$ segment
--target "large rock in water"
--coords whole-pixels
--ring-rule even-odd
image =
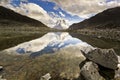
[[[3,70],[3,66],[0,66],[0,71]]]
[[[82,51],[83,52],[85,57],[94,62],[102,66],[110,69],[114,69],[114,70],[118,68],[117,66],[118,64],[118,58],[114,50],[112,49],[102,49],[98,48],[96,49],[91,51],[87,53],[85,53]]]
[[[98,66],[98,65],[93,62],[89,61],[88,63],[87,61],[81,69],[81,72],[80,72],[82,76],[83,76],[85,80],[106,80],[100,75],[98,69],[99,71]]]

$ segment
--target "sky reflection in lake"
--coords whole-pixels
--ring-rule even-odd
[[[44,54],[48,54],[52,53],[51,54],[60,50],[67,47],[71,47],[72,50],[72,47],[76,48],[75,47],[80,49],[81,50],[85,50],[86,48],[90,49],[94,48],[93,47],[85,42],[84,42],[79,39],[75,38],[70,35],[68,34],[70,33],[64,32],[51,32],[49,33],[48,33],[43,36],[37,39],[33,40],[32,40],[28,42],[23,43],[11,48],[4,50],[8,52],[8,53],[15,54],[21,54],[19,55],[25,54],[29,54],[31,56],[35,56],[33,57],[38,56]]]

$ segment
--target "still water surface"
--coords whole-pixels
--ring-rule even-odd
[[[71,49],[76,48],[80,50],[87,50],[87,52],[90,50],[96,48],[94,47],[105,48],[114,48],[117,53],[119,54],[120,50],[120,42],[116,41],[109,40],[96,38],[88,36],[84,36],[79,34],[71,33],[70,34],[67,32],[50,32],[46,34],[39,38],[26,42],[20,44],[14,47],[7,49],[4,50],[12,54],[25,55],[30,55],[32,57],[41,56],[39,55],[46,54],[52,54],[58,51],[63,49],[68,48],[70,47]]]
[[[33,38],[33,40],[22,43],[10,48],[3,50],[9,54],[13,54],[14,55],[9,55],[3,54],[4,52],[1,53],[0,60],[0,65],[6,66],[7,65],[9,66],[5,67],[5,71],[6,75],[10,76],[11,79],[14,80],[18,77],[19,80],[19,78],[22,80],[21,77],[26,79],[26,76],[28,79],[37,80],[32,78],[31,74],[35,74],[36,77],[42,76],[47,73],[49,73],[55,77],[52,78],[58,78],[60,75],[60,78],[65,78],[69,80],[78,78],[79,76],[80,70],[79,65],[83,60],[84,62],[85,58],[80,51],[81,50],[87,52],[96,47],[101,48],[114,48],[118,55],[120,51],[120,42],[118,41],[104,39],[100,38],[96,38],[93,36],[85,36],[78,34],[74,33],[62,32],[50,32],[36,39]],[[50,79],[53,80],[59,80],[57,79]],[[39,71],[39,75],[38,73]],[[21,56],[18,56],[19,55]],[[25,74],[26,73],[28,74]],[[26,75],[23,75],[24,74]]]
[[[22,43],[16,46],[5,50],[6,51],[12,54],[18,54],[22,55],[23,54],[27,54],[31,56],[31,57],[35,57],[43,54],[51,54],[56,52],[65,48],[69,48],[69,46],[72,50],[72,47],[77,48],[79,48],[79,50],[83,50],[88,49],[89,52],[89,49],[93,49],[93,47],[87,43],[77,38],[71,36],[69,33],[65,32],[51,32],[49,33],[48,33],[41,37],[27,42]]]

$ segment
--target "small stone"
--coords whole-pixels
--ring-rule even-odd
[[[0,66],[0,71],[3,70],[3,66]]]
[[[6,80],[8,79],[3,79],[1,75],[0,77],[0,80]]]
[[[42,76],[40,80],[50,80],[51,78],[50,73],[45,74],[44,76]]]
[[[0,80],[2,77],[3,76],[0,76]]]

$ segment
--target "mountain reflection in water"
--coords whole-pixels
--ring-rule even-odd
[[[48,54],[52,53],[51,54],[56,52],[67,47],[71,47],[71,50],[73,46],[74,47],[79,48],[79,50],[86,50],[84,49],[88,48],[88,50],[93,49],[93,47],[85,42],[84,42],[79,39],[75,38],[70,35],[68,34],[70,33],[64,32],[51,32],[49,33],[48,33],[41,37],[37,39],[33,40],[32,40],[28,42],[23,43],[11,48],[4,50],[7,52],[11,54],[21,54],[19,55],[24,54],[28,54],[32,57],[34,57],[44,54]]]

